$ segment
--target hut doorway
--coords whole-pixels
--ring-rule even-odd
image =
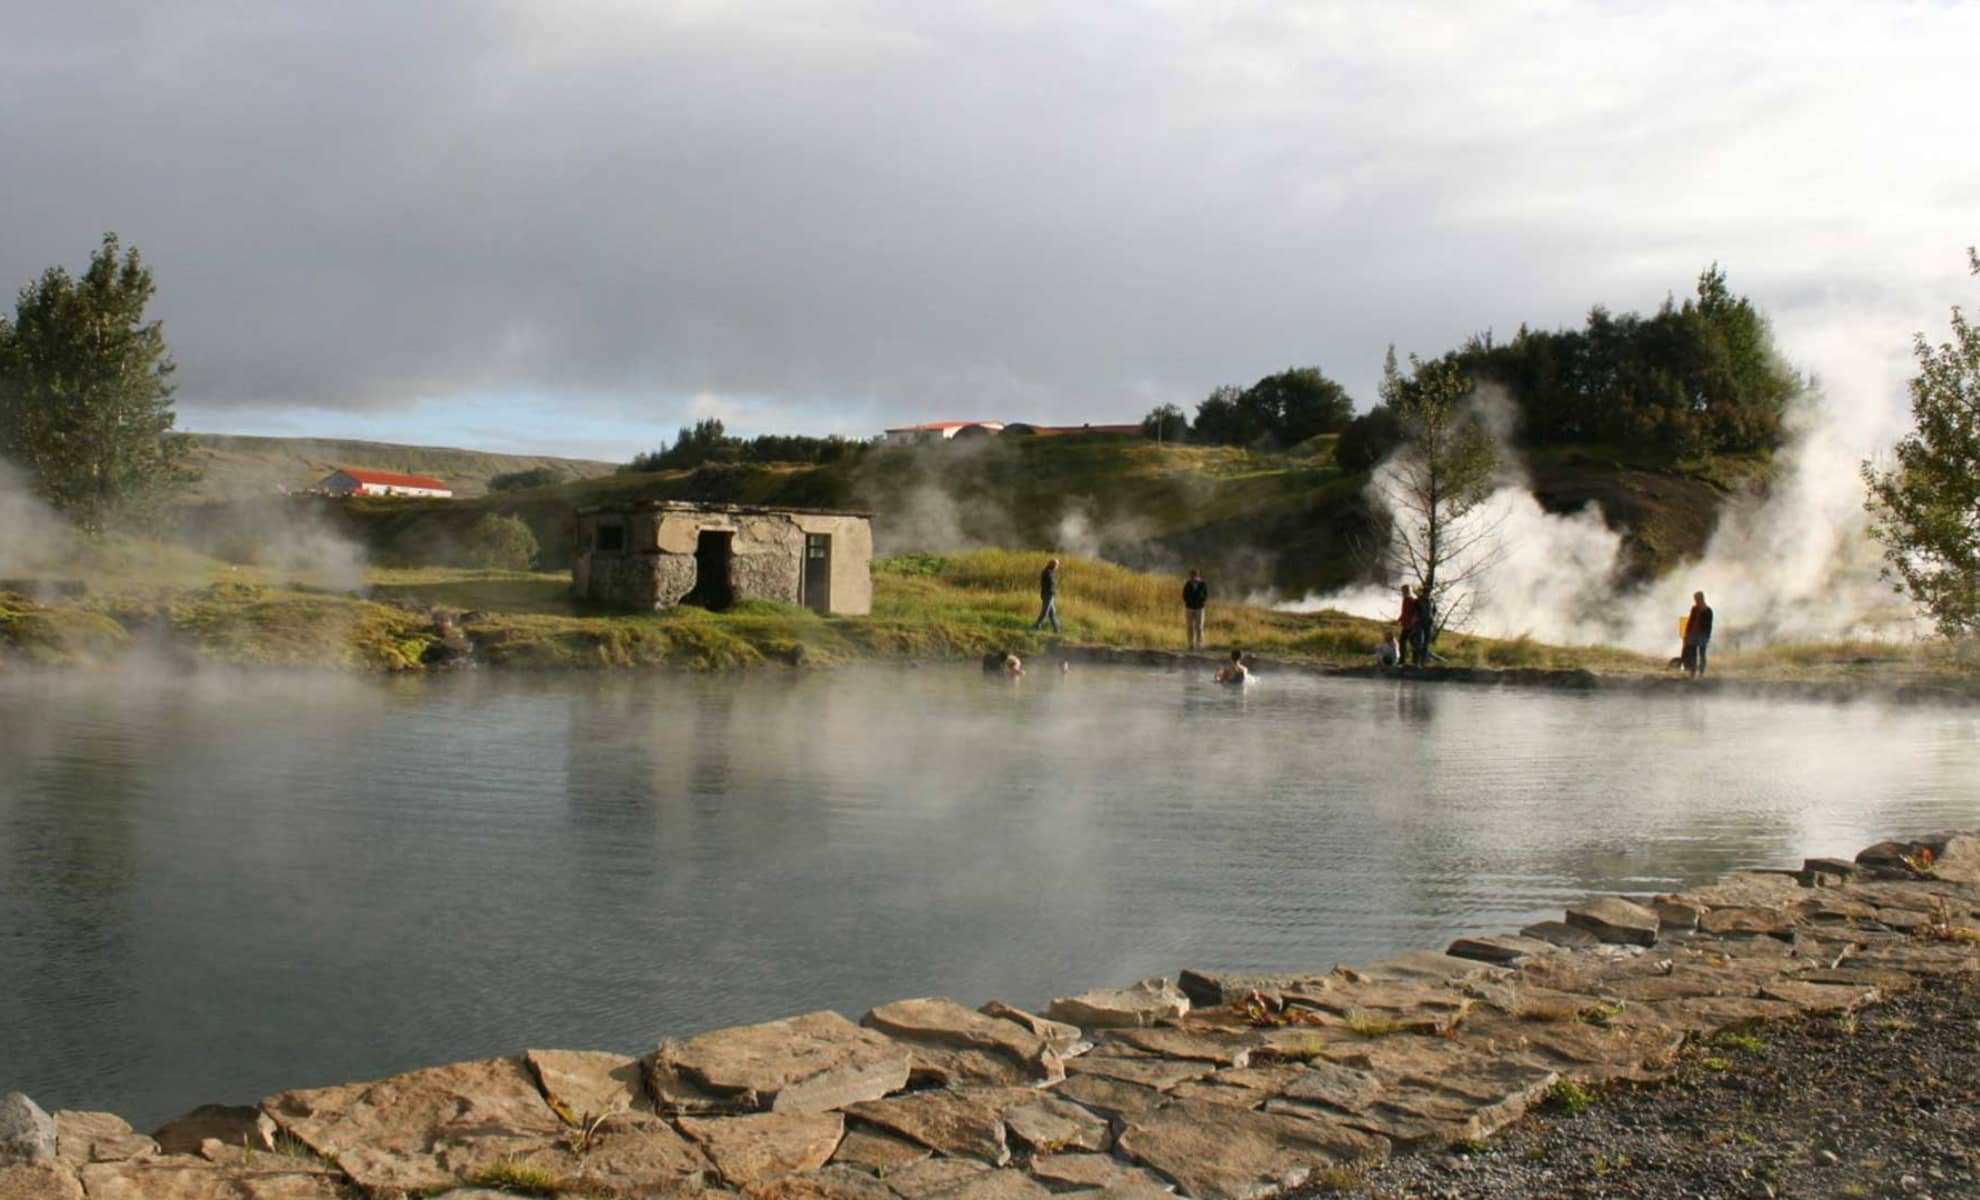
[[[734,597],[731,570],[733,531],[701,529],[698,533],[695,555],[696,569],[696,585],[684,599],[686,603],[700,606],[711,611],[724,611],[733,605]]]
[[[827,534],[806,534],[800,600],[802,605],[822,615],[830,612],[831,551],[831,536]]]

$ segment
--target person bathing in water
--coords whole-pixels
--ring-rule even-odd
[[[1243,686],[1250,680],[1250,672],[1243,662],[1243,653],[1241,649],[1232,649],[1229,662],[1216,673],[1215,682],[1225,685],[1236,686]]]

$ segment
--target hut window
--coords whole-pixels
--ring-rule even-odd
[[[626,528],[623,523],[602,523],[596,526],[594,534],[594,552],[602,554],[623,554],[626,549]]]

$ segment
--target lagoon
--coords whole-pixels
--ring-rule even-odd
[[[54,1107],[111,1109],[145,1128],[191,1107],[542,1046],[646,1052],[655,1039],[830,1006],[855,1017],[876,1003],[921,994],[1039,1006],[1052,996],[1184,969],[1309,970],[1519,927],[1592,892],[1672,890],[1744,865],[1788,865],[1898,834],[1980,825],[1980,710],[1765,701],[1700,691],[1652,697],[1279,676],[1238,695],[1191,674],[1092,667],[1037,673],[1015,686],[959,665],[728,676],[464,673],[413,681],[226,671],[0,676],[0,1083]]]

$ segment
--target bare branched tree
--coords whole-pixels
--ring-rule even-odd
[[[1392,348],[1385,362],[1381,396],[1400,417],[1402,440],[1394,454],[1377,469],[1369,487],[1387,515],[1387,528],[1375,560],[1383,577],[1412,585],[1434,597],[1435,629],[1464,628],[1478,604],[1483,577],[1503,552],[1500,534],[1504,516],[1487,507],[1501,468],[1502,449],[1474,399],[1471,385],[1455,364],[1445,361],[1424,363],[1411,356],[1409,377],[1400,375]]]

